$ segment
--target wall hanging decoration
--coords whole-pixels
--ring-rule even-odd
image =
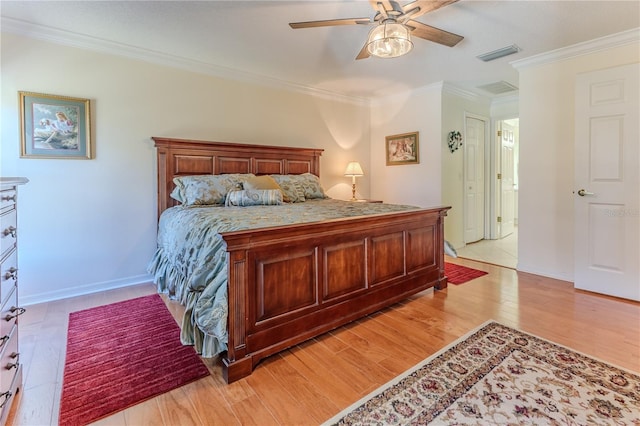
[[[91,120],[90,111],[90,101],[86,99],[19,91],[21,144],[21,158],[28,158],[92,159],[91,133],[90,124]]]
[[[413,132],[397,135],[387,136],[385,145],[386,151],[386,165],[415,164],[419,163],[418,148],[419,140],[419,136],[418,132]]]
[[[462,144],[462,136],[460,132],[458,131],[451,131],[448,135],[448,146],[451,152],[452,153],[456,151]]]

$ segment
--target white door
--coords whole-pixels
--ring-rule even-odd
[[[575,164],[575,246],[574,273],[575,287],[587,290],[640,301],[640,135],[639,126],[640,68],[638,63],[579,75],[576,81]]]
[[[484,238],[485,204],[485,179],[484,175],[485,171],[484,165],[485,127],[485,121],[467,116],[465,126],[465,140],[463,145],[464,151],[464,181],[465,185],[464,190],[465,203],[464,214],[464,242],[467,243],[475,242]]]
[[[501,165],[501,195],[500,216],[501,220],[499,237],[503,238],[513,233],[515,228],[515,190],[514,186],[515,168],[515,127],[503,121],[501,135],[501,153],[500,157]]]

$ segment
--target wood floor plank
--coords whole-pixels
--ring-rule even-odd
[[[462,259],[454,259],[456,263],[484,270],[489,274],[462,285],[451,285],[444,291],[428,290],[374,314],[277,354],[261,362],[251,376],[229,385],[223,381],[219,359],[204,359],[212,375],[116,414],[97,424],[155,425],[196,424],[261,425],[318,424],[484,322],[493,319],[629,370],[640,372],[640,303],[628,301],[574,289],[571,283]],[[68,319],[70,312],[155,293],[152,283],[96,294],[35,305],[21,319],[21,359],[25,364],[25,391],[20,394],[8,420],[8,425],[57,424]],[[163,297],[172,315],[180,322],[184,308],[176,302]]]
[[[194,382],[185,386],[185,389],[196,411],[206,424],[223,425],[231,426],[241,424],[239,420],[234,413],[229,403],[224,397],[219,386],[211,375],[210,376]]]
[[[162,414],[162,418],[165,424],[173,425],[190,426],[202,425],[206,424],[204,419],[201,418],[199,413],[195,409],[187,393],[186,385],[156,397],[157,404]]]
[[[242,425],[247,426],[267,426],[279,424],[270,411],[266,408],[261,400],[257,395],[254,395],[241,402],[237,403],[232,406],[232,409]]]
[[[320,368],[313,357],[309,355],[305,349],[299,346],[297,346],[287,351],[290,356],[283,356],[283,359],[299,372],[306,379],[306,385],[313,383],[318,392],[326,397],[337,407],[348,403],[354,399],[354,392],[349,388],[330,371]]]
[[[307,378],[291,365],[285,358],[294,358],[286,353],[282,356],[273,357],[274,361],[269,366],[269,371],[277,383],[277,387],[281,388],[286,390],[290,398],[285,399],[285,404],[286,410],[280,414],[282,403],[281,397],[272,393],[273,386],[268,391],[268,400],[263,395],[262,399],[272,412],[278,413],[281,418],[283,417],[289,421],[296,424],[301,424],[308,423],[310,418],[314,419],[313,423],[319,423],[324,419],[330,417],[337,409],[337,405],[331,402],[323,392],[319,391],[316,386],[309,386]],[[298,408],[296,411],[299,415],[298,420],[290,414],[291,401],[295,401]],[[273,404],[274,399],[278,404]]]

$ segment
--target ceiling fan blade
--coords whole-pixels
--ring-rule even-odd
[[[427,13],[456,2],[460,0],[416,0],[403,6],[404,13],[409,15],[411,19],[412,19]]]
[[[301,22],[289,23],[290,27],[294,29],[306,28],[321,27],[329,26],[352,25],[362,24],[363,25],[367,25],[371,23],[371,19],[367,17],[368,18],[355,18],[341,19],[325,20],[315,21]]]
[[[410,19],[406,24],[411,29],[411,35],[444,45],[451,47],[453,47],[465,37],[442,30]]]
[[[382,4],[383,8],[387,11],[393,10],[393,7],[390,1],[391,0],[369,0],[369,2],[374,10],[374,11],[378,12],[379,8],[378,4]]]
[[[365,59],[370,57],[370,55],[367,49],[367,43],[365,43],[365,44],[359,53],[356,58],[356,60]]]

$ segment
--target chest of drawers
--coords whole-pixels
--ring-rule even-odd
[[[5,424],[10,409],[15,396],[22,385],[22,366],[20,362],[18,340],[18,327],[19,317],[25,310],[18,305],[18,268],[17,249],[18,233],[17,210],[18,186],[28,182],[27,178],[9,178],[1,177],[0,182],[0,425]]]

